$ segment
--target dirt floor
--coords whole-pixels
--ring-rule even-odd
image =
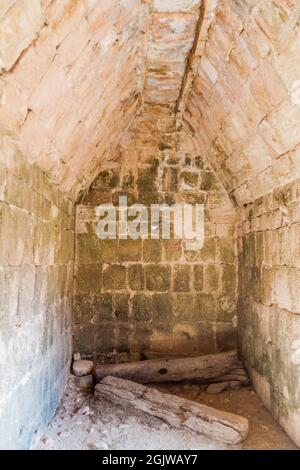
[[[71,377],[68,389],[58,410],[46,433],[42,438],[36,449],[47,450],[134,450],[138,449],[155,450],[170,450],[179,449],[186,450],[233,449],[257,449],[270,450],[283,449],[287,450],[296,448],[268,411],[264,407],[257,395],[248,386],[238,390],[227,391],[216,395],[206,394],[204,386],[193,384],[162,384],[154,386],[160,390],[222,409],[240,414],[248,418],[250,423],[250,430],[248,438],[242,445],[233,447],[224,446],[191,432],[173,430],[160,420],[146,415],[131,408],[122,408],[107,401],[94,398],[93,394],[85,393],[78,391]]]

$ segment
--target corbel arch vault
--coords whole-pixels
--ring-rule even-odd
[[[299,238],[300,117],[299,2],[291,0],[2,0],[0,8],[0,287],[0,367],[6,370],[0,385],[0,448],[32,448],[57,407],[67,382],[72,351],[75,347],[90,357],[139,357],[147,349],[168,353],[217,352],[237,347],[257,392],[294,441],[299,445],[300,413],[299,354],[300,328],[300,261]],[[153,203],[193,202],[205,203],[205,242],[203,250],[191,253],[183,243],[100,243],[95,234],[95,207],[103,202],[115,202],[120,194],[125,192],[131,202]]]

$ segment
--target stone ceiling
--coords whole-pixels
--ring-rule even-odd
[[[81,188],[86,187],[96,174],[101,163],[117,144],[120,137],[133,119],[140,104],[144,80],[145,58],[145,33],[147,29],[149,5],[139,0],[5,0],[0,9],[0,27],[1,43],[0,62],[2,70],[0,77],[0,94],[1,98],[0,121],[1,135],[6,135],[5,140],[14,139],[27,157],[38,164],[62,190],[75,199]]]
[[[5,0],[0,3],[0,31],[1,39],[0,64],[2,71],[0,75],[0,92],[1,96],[0,127],[6,149],[11,139],[30,160],[36,162],[62,190],[75,199],[82,188],[86,188],[94,178],[102,162],[112,154],[124,132],[130,125],[144,102],[174,107],[179,95],[189,53],[193,45],[201,0],[76,0]]]
[[[218,3],[215,18],[210,28],[208,40],[203,51],[192,88],[185,103],[184,119],[197,138],[202,153],[206,155],[235,203],[239,206],[253,201],[280,186],[288,183],[300,177],[300,2],[296,0],[228,0]]]
[[[178,112],[198,140],[201,151],[210,162],[235,202],[240,205],[250,201],[276,187],[300,176],[299,28],[300,4],[294,0],[134,0],[2,0],[0,7],[0,35],[1,39],[0,62],[0,134],[2,141],[1,159],[7,164],[10,146],[18,146],[30,161],[36,162],[51,179],[75,201],[82,190],[88,188],[102,164],[114,154],[122,137],[128,129],[154,126],[156,121],[148,110],[162,109],[173,116]]]
[[[179,96],[186,67],[188,57],[194,43],[200,10],[201,0],[154,0],[150,20],[150,26],[148,36],[146,74],[144,97],[145,102],[162,105],[167,105],[174,109],[177,100]]]

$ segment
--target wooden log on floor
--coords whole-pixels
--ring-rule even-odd
[[[144,350],[143,352],[142,350],[141,356],[145,359],[165,359],[169,358],[169,359],[189,357],[199,357],[199,353],[186,353],[182,352],[182,353],[175,352],[171,352],[167,354],[163,352],[157,351]]]
[[[226,444],[234,445],[240,443],[247,437],[249,425],[247,419],[241,416],[220,410],[172,395],[163,393],[152,388],[130,381],[114,377],[105,377],[95,388],[95,394],[98,399],[104,397],[121,406],[130,405],[143,412],[156,417],[162,420],[177,429],[193,431]]]
[[[100,364],[95,367],[95,376],[98,381],[107,376],[113,376],[141,383],[168,382],[198,379],[204,383],[210,383],[218,377],[218,381],[222,381],[227,380],[223,378],[225,374],[231,374],[234,381],[235,370],[241,371],[242,364],[238,359],[236,351],[231,351],[223,353],[194,357],[175,358],[167,359],[166,358],[116,364]],[[245,380],[245,372],[244,375],[240,375],[241,380]]]

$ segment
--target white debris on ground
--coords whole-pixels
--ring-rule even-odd
[[[157,418],[149,416],[130,407],[122,407],[105,400],[100,400],[94,397],[93,392],[87,392],[81,389],[90,388],[90,383],[86,384],[85,379],[92,376],[78,377],[71,376],[68,389],[56,414],[38,445],[36,449],[43,450],[174,450],[247,449],[287,449],[297,449],[263,404],[254,391],[249,387],[243,387],[237,390],[228,389],[224,391],[213,389],[213,393],[205,386],[189,383],[169,383],[150,385],[164,392],[172,394],[223,410],[239,414],[248,418],[250,426],[248,438],[239,446],[231,447],[212,441],[205,437],[191,432],[172,429],[165,423]]]
[[[124,408],[117,406],[109,401],[96,399],[92,393],[84,393],[77,388],[72,377],[67,391],[55,417],[38,445],[36,450],[70,450],[119,450],[142,449],[169,450],[184,449],[188,450],[217,449],[225,449],[225,446],[193,433],[171,429],[167,424],[158,419],[134,410],[130,407]]]

